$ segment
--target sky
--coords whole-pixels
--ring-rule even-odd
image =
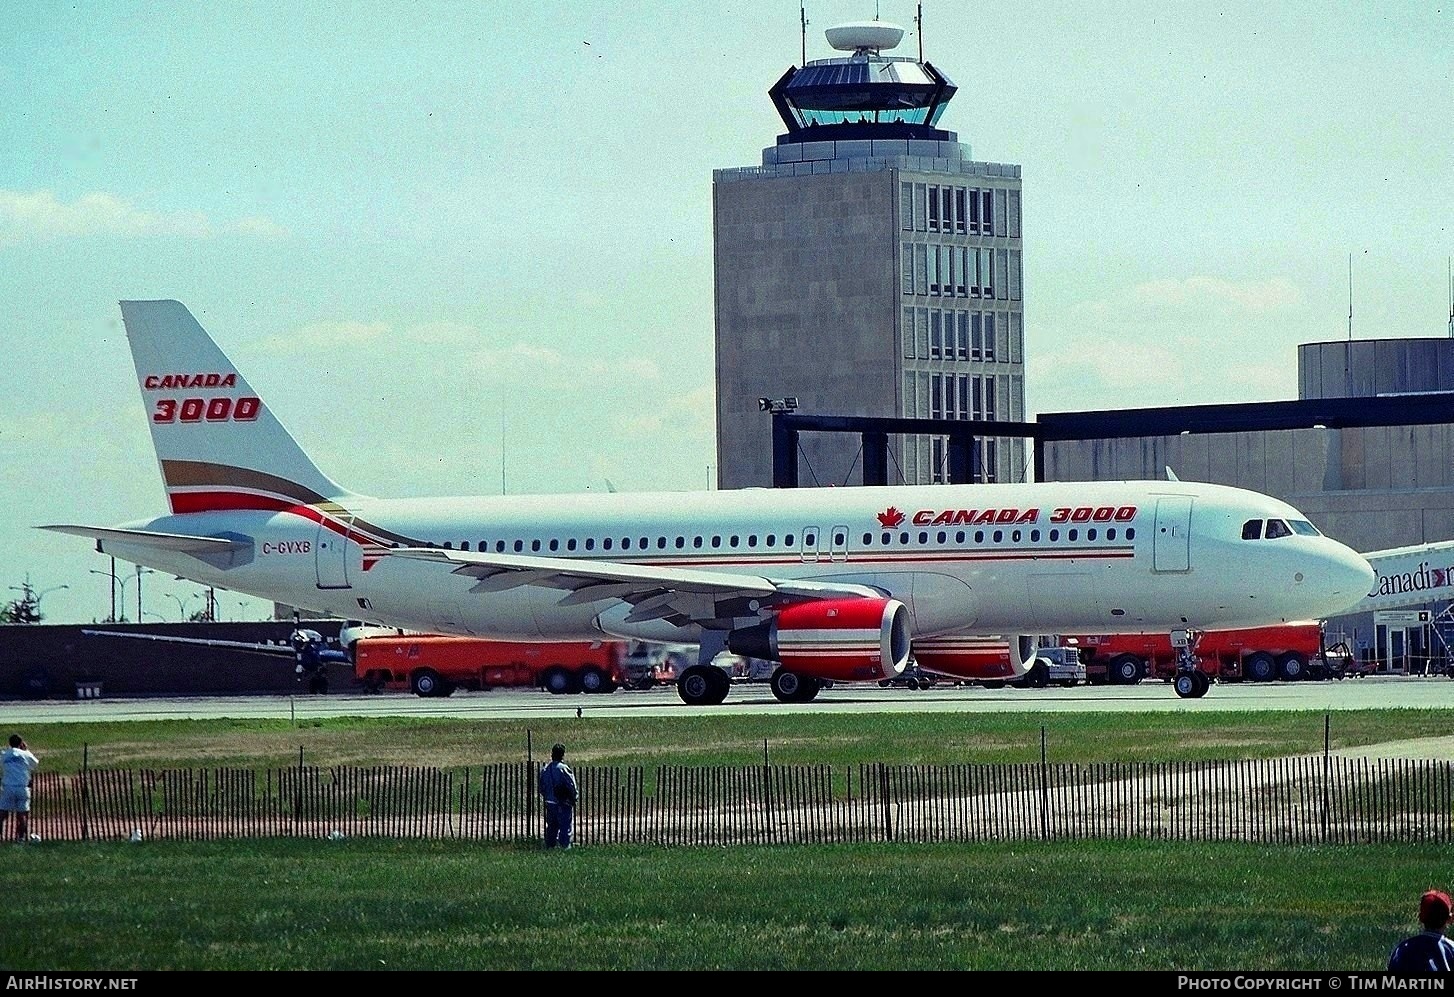
[[[178,298],[190,308],[319,465],[352,491],[383,496],[707,489],[715,465],[711,171],[754,164],[783,129],[766,91],[802,53],[797,0],[715,4],[669,2],[292,2],[183,5],[92,1],[15,5],[0,36],[0,543],[0,602],[28,579],[49,622],[87,622],[109,613],[110,563],[84,540],[35,530],[44,523],[112,524],[161,514],[164,499],[116,302],[126,298]],[[952,2],[925,0],[924,55],[960,88],[941,120],[980,159],[1022,166],[1028,413],[1296,398],[1296,345],[1346,337],[1361,338],[1447,335],[1454,210],[1454,17],[1448,0],[1432,3]],[[824,28],[876,16],[909,29],[896,55],[917,53],[913,2],[808,0],[807,58],[830,58]],[[140,586],[145,620],[173,620],[202,606],[197,585],[150,575],[122,589],[132,619]],[[264,618],[268,604],[220,592],[221,619]]]

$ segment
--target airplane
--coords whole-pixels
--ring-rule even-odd
[[[209,585],[386,627],[527,641],[622,639],[697,646],[697,661],[678,674],[677,693],[689,705],[721,704],[731,680],[713,661],[723,652],[776,661],[771,687],[779,700],[808,701],[825,682],[874,682],[901,676],[913,656],[974,655],[968,636],[1006,636],[1010,651],[981,677],[1016,679],[1032,666],[1037,635],[1066,632],[1197,632],[1334,616],[1370,591],[1374,572],[1359,554],[1318,532],[1292,505],[1248,490],[1180,480],[943,485],[437,498],[380,498],[351,493],[320,470],[183,304],[173,299],[119,302],[170,510],[166,515],[109,527],[60,523],[42,528],[92,539],[103,553]],[[1175,691],[1185,698],[1206,694],[1189,655]]]

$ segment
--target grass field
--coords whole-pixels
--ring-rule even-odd
[[[615,846],[546,853],[535,848],[431,841],[283,840],[60,844],[0,847],[0,892],[16,902],[15,929],[0,935],[0,966],[12,969],[620,969],[1379,970],[1396,940],[1412,930],[1416,897],[1429,886],[1454,886],[1454,856],[1434,845],[1304,847],[1123,841],[1027,842],[1010,845],[841,845],[715,849]],[[471,765],[524,759],[528,737],[536,761],[560,738],[577,765],[760,763],[765,748],[776,763],[1026,762],[1040,758],[1042,729],[1051,761],[1249,758],[1320,752],[1325,742],[1323,712],[1267,714],[979,714],[716,716],[634,720],[586,719],[553,722],[347,719],[303,722],[176,721],[27,727],[23,734],[52,772],[94,767],[268,766],[295,763],[300,745],[311,764]],[[1389,710],[1333,714],[1330,741],[1335,749],[1448,734],[1448,711]]]
[[[418,842],[272,840],[251,842],[43,845],[0,849],[0,878],[14,904],[11,928],[0,937],[0,964],[10,969],[156,969],[825,970],[1380,970],[1397,938],[1411,930],[1416,896],[1433,882],[1447,884],[1453,871],[1445,850],[1431,847],[1280,848],[1115,842],[986,846],[844,846],[701,849],[599,848],[559,852]]]
[[[536,722],[496,720],[342,718],[291,723],[283,720],[182,720],[30,726],[22,733],[50,771],[78,771],[84,750],[92,767],[238,766],[255,767],[296,764],[300,747],[311,765],[411,764],[445,767],[516,761],[544,758],[556,739],[569,744],[571,762],[583,765],[729,765],[761,763],[765,747],[773,763],[850,765],[860,763],[914,764],[1030,762],[1040,759],[1042,727],[1049,760],[1061,762],[1207,760],[1316,753],[1323,751],[1325,714],[1313,711],[1277,713],[978,713],[725,715],[627,719],[593,718]],[[1339,711],[1330,717],[1333,749],[1448,734],[1454,726],[1454,710]]]

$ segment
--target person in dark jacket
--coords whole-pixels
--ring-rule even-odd
[[[574,809],[579,795],[576,778],[564,760],[566,747],[561,743],[555,743],[551,750],[552,761],[541,769],[538,785],[545,809],[545,848],[571,848]]]
[[[1387,968],[1389,972],[1412,974],[1443,973],[1454,971],[1454,944],[1445,935],[1445,928],[1451,916],[1451,897],[1443,891],[1429,890],[1420,897],[1419,920],[1424,930],[1401,941],[1391,953]]]

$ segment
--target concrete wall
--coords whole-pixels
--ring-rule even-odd
[[[896,173],[882,171],[796,176],[714,184],[718,462],[718,487],[771,486],[771,418],[758,409],[758,398],[797,396],[801,412],[895,416],[900,375],[894,332],[898,304],[897,233],[895,226]],[[804,434],[800,478],[802,484],[857,484],[862,478],[856,438]]]
[[[285,646],[294,624],[278,622],[195,624],[0,625],[0,699],[37,698],[75,699],[77,682],[102,682],[102,696],[212,695],[259,693],[306,693],[306,686],[299,683],[292,654],[276,656],[229,649],[119,637],[92,636],[81,633],[86,628],[140,634],[154,634]],[[340,690],[350,689],[354,674],[347,665],[328,665],[329,687]],[[337,620],[304,620],[301,624],[335,642],[342,623]]]

